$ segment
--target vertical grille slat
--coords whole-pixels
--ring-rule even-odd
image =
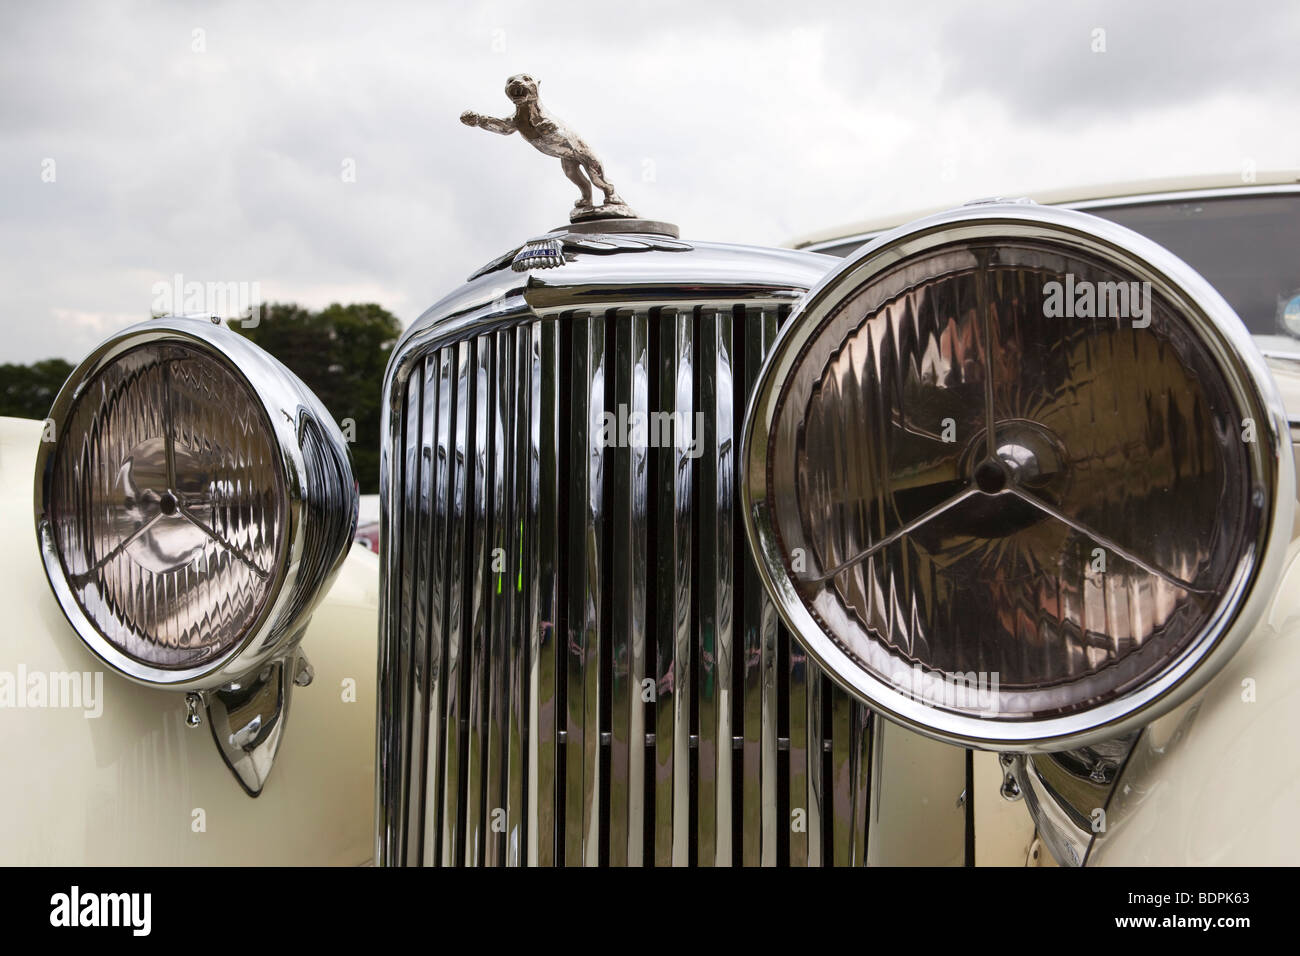
[[[851,751],[851,798],[854,822],[852,832],[853,851],[850,865],[865,866],[867,861],[869,822],[869,786],[872,756],[871,749],[873,738],[869,708],[856,702],[852,705],[853,739]]]
[[[528,863],[549,867],[556,863],[557,781],[558,655],[561,645],[557,642],[558,616],[561,610],[558,583],[559,543],[559,390],[562,379],[559,366],[559,340],[554,320],[531,324],[530,481],[528,514],[531,533],[525,569],[529,576],[531,603],[529,694]]]
[[[744,541],[739,498],[739,441],[747,400],[789,307],[772,303],[730,306],[716,303],[566,312],[477,328],[411,358],[400,392],[394,392],[385,459],[384,630],[381,640],[378,851],[381,862],[454,865],[863,865],[866,850],[871,737],[868,711],[832,685],[783,626]]]
[[[778,860],[777,799],[777,685],[776,681],[778,622],[776,609],[763,586],[747,547],[743,553],[743,799],[743,863],[747,866],[774,866]],[[736,347],[743,348],[743,381],[737,393],[737,428],[756,382],[764,356],[774,340],[778,326],[778,316],[775,310],[752,309],[745,312],[742,342]]]
[[[645,674],[648,457],[651,422],[649,417],[648,314],[622,311],[613,316],[614,332],[613,407],[606,410],[607,422],[615,428],[616,447],[609,450],[609,514],[612,541],[611,558],[613,572],[610,584],[612,631],[610,696],[611,706],[609,862],[613,865],[641,865],[644,857],[645,710],[641,684]]]
[[[469,422],[473,343],[466,341],[449,348],[455,371],[455,401],[451,412],[448,507],[446,665],[446,701],[442,732],[445,753],[441,801],[441,844],[439,856],[443,866],[451,866],[463,861],[464,832],[461,822],[464,805],[461,795],[465,771],[462,722],[467,713],[468,662],[465,629],[470,619],[465,602],[466,553],[466,531],[469,520],[469,496],[472,486],[469,473],[470,455],[470,429]]]
[[[656,866],[687,865],[690,836],[690,767],[692,551],[693,465],[690,446],[676,440],[671,447],[656,450],[656,555],[655,578],[656,644],[654,845]],[[673,415],[676,423],[691,423],[693,441],[703,441],[694,430],[694,322],[688,310],[663,309],[658,318],[658,408]]]
[[[404,537],[404,561],[409,554],[414,570],[411,580],[410,626],[411,630],[411,715],[409,773],[412,780],[423,779],[426,772],[427,745],[429,642],[430,633],[428,600],[430,520],[431,516],[432,440],[434,419],[429,406],[436,405],[436,358],[431,356],[422,363],[420,389],[411,391],[419,406],[413,420],[408,418],[408,427],[415,423],[419,440],[414,452],[415,471],[410,486],[408,514],[415,534]],[[410,860],[419,859],[423,825],[423,803],[420,789],[412,786],[408,792],[406,857]]]
[[[475,340],[472,361],[469,421],[470,467],[467,484],[471,488],[470,503],[469,566],[465,570],[469,589],[466,610],[469,616],[469,717],[465,755],[464,860],[466,866],[483,865],[485,848],[485,788],[487,780],[488,671],[489,609],[490,605],[488,569],[490,524],[490,466],[488,447],[492,393],[492,359],[491,338],[489,334]]]
[[[510,700],[509,685],[512,657],[511,611],[513,590],[510,572],[514,520],[511,481],[513,430],[514,363],[511,331],[500,330],[491,337],[492,369],[489,385],[488,445],[489,535],[486,578],[489,631],[486,662],[487,712],[484,807],[484,864],[494,866],[504,863],[507,826],[507,767]]]
[[[702,459],[702,486],[698,504],[701,607],[699,642],[699,729],[698,862],[702,865],[732,865],[732,710],[734,547],[735,454],[734,449],[733,317],[730,310],[701,310],[700,402],[705,415],[705,444]]]
[[[789,718],[790,734],[789,757],[789,800],[791,820],[790,863],[794,866],[820,866],[822,862],[822,739],[822,676],[816,666],[797,642],[787,637],[789,652]]]
[[[834,866],[859,866],[864,864],[866,843],[865,805],[859,806],[856,782],[866,763],[869,744],[866,733],[866,722],[861,719],[860,708],[842,689],[836,687],[831,690],[832,732],[832,814]]]
[[[509,596],[508,707],[505,814],[506,829],[505,864],[516,867],[526,861],[526,835],[528,823],[525,787],[529,713],[529,675],[531,671],[529,601],[532,594],[525,587],[525,556],[530,548],[529,523],[527,519],[528,488],[530,471],[531,329],[524,327],[506,333],[511,339],[513,367],[506,425],[510,438],[509,473],[509,508],[502,520],[508,525],[510,537],[505,584]]]
[[[400,557],[399,640],[398,710],[403,726],[399,773],[403,782],[401,798],[394,815],[409,826],[410,814],[413,746],[412,731],[420,712],[414,696],[417,670],[413,612],[416,590],[415,547],[418,536],[416,525],[417,498],[419,486],[418,470],[421,458],[419,441],[423,386],[423,362],[414,371],[411,386],[406,396],[403,430],[404,441],[403,466],[402,528]],[[405,859],[408,846],[394,848],[399,857]]]
[[[455,347],[441,350],[428,361],[437,360],[436,417],[432,448],[433,466],[429,560],[429,701],[427,721],[427,744],[421,860],[426,866],[438,860],[443,831],[441,824],[442,777],[444,769],[446,736],[442,717],[447,711],[449,649],[447,631],[450,573],[447,550],[451,519],[449,495],[451,486],[453,409],[455,405]]]
[[[565,862],[569,865],[595,865],[599,862],[600,726],[600,642],[605,591],[600,579],[604,547],[603,489],[605,454],[598,429],[593,427],[593,410],[598,417],[605,404],[605,330],[603,317],[581,315],[573,318],[571,427],[573,431],[568,539],[569,549],[568,584],[569,607],[566,688],[566,725]]]

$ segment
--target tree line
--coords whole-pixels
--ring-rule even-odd
[[[237,319],[227,322],[230,328],[261,346],[299,376],[318,396],[338,421],[352,419],[355,440],[350,445],[355,473],[362,493],[377,493],[383,375],[402,326],[398,320],[379,305],[370,303],[344,305],[333,304],[317,312],[291,303],[274,303],[262,306],[256,325]],[[29,364],[0,364],[0,416],[42,420],[47,417],[58,391],[75,366],[63,359],[53,358]]]

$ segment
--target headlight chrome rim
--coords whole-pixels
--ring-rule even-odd
[[[796,309],[766,358],[746,414],[741,451],[741,496],[746,535],[757,569],[782,618],[820,667],[846,690],[890,718],[936,739],[986,749],[1020,751],[1056,750],[1114,736],[1146,723],[1179,704],[1216,674],[1247,637],[1273,597],[1267,583],[1278,578],[1289,539],[1295,503],[1295,476],[1286,414],[1271,377],[1248,332],[1219,293],[1194,270],[1164,248],[1120,226],[1083,213],[1019,202],[969,205],[917,221],[876,238],[823,278]],[[769,502],[770,439],[787,384],[804,354],[847,297],[899,263],[949,244],[989,239],[1063,241],[1150,280],[1191,324],[1216,365],[1223,369],[1238,408],[1256,409],[1256,453],[1248,456],[1269,498],[1264,532],[1219,601],[1207,626],[1152,679],[1136,690],[1069,715],[1016,721],[990,719],[949,712],[916,700],[862,668],[808,609],[789,575]]]
[[[303,627],[346,556],[355,526],[359,499],[346,444],[336,422],[308,387],[269,354],[239,334],[207,319],[168,317],[134,325],[103,342],[78,365],[58,393],[47,421],[53,425],[53,440],[40,442],[34,476],[34,510],[36,535],[46,575],[63,614],[89,650],[112,670],[140,684],[182,691],[203,690],[233,683],[289,652],[301,636]],[[283,491],[283,525],[264,599],[244,633],[224,651],[195,666],[168,668],[151,665],[132,656],[107,639],[85,613],[70,586],[53,529],[50,508],[54,470],[69,417],[86,388],[107,366],[139,347],[170,342],[195,348],[245,385],[258,405],[274,451],[279,483]],[[323,463],[342,480],[332,483],[312,482],[310,471],[319,471],[321,462],[309,462],[304,448],[307,431],[313,432],[316,453],[328,460]],[[320,523],[323,513],[327,526],[308,542],[308,522]]]

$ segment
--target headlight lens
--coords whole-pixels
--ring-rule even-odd
[[[348,550],[356,523],[357,491],[341,432],[313,394],[283,366],[239,334],[202,320],[168,319],[133,327],[100,346],[71,376],[54,403],[54,442],[41,445],[36,474],[36,522],[48,577],[65,613],[90,649],[122,673],[140,681],[189,689],[222,686],[287,651]]]
[[[985,210],[966,211],[947,226],[880,240],[811,293],[766,365],[746,431],[747,521],[770,582],[795,630],[822,663],[874,705],[948,738],[998,744],[1078,736],[1161,698],[1218,646],[1257,581],[1278,509],[1291,507],[1289,460],[1279,454],[1281,417],[1238,320],[1188,267],[1135,235],[1075,214],[1021,208],[999,227]],[[1189,273],[1187,288],[1168,277]]]
[[[147,665],[168,669],[192,667],[229,650],[255,621],[270,592],[283,542],[285,492],[267,417],[248,385],[194,346],[164,341],[131,349],[88,381],[72,407],[54,465],[50,511],[56,545],[72,593],[88,620],[116,648]]]

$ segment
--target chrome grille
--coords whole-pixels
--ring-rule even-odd
[[[409,374],[394,385],[386,462],[376,861],[401,865],[778,865],[861,864],[865,858],[870,736],[867,712],[822,675],[785,631],[752,565],[737,512],[737,446],[746,397],[788,306],[768,302],[574,310],[473,324],[404,358]],[[703,414],[698,458],[686,446],[605,445],[601,411],[618,421],[621,408],[632,423],[634,413]]]

